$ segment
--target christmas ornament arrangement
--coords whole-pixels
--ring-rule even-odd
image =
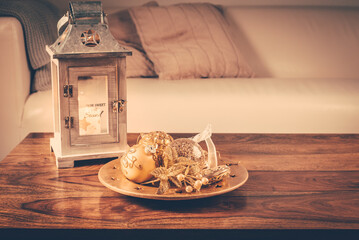
[[[230,168],[226,165],[217,165],[217,154],[215,146],[211,138],[212,132],[209,124],[204,131],[191,138],[181,138],[175,139],[167,133],[161,131],[157,131],[144,134],[140,134],[137,144],[130,147],[120,160],[122,173],[129,180],[139,184],[152,184],[158,187],[156,194],[165,194],[172,186],[178,189],[175,191],[179,193],[184,192],[190,193],[195,192],[199,192],[202,188],[221,181],[230,175]],[[207,148],[207,152],[202,148],[199,143],[205,141]]]

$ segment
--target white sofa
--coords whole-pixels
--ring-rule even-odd
[[[256,78],[236,78],[168,80],[145,78],[127,79],[128,111],[128,132],[146,132],[154,130],[162,130],[168,132],[200,132],[208,123],[212,123],[214,132],[233,133],[359,133],[359,7],[307,6],[225,6],[225,15],[237,37],[236,41],[245,58],[256,74]],[[0,45],[0,96],[1,122],[0,127],[1,159],[20,141],[30,132],[52,132],[51,90],[29,94],[30,79],[20,22],[13,18],[0,18],[0,34],[2,41]]]

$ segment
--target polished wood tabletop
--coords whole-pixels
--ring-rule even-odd
[[[67,169],[57,169],[54,157],[50,151],[49,138],[53,135],[49,133],[32,133],[17,146],[0,164],[0,228],[29,229],[33,228],[50,229],[354,229],[359,230],[359,135],[315,134],[214,134],[212,138],[224,163],[235,163],[239,161],[248,169],[249,179],[243,186],[231,192],[218,196],[203,199],[179,201],[165,201],[142,199],[122,195],[103,186],[98,179],[98,171],[105,163],[104,161],[80,162],[76,167]],[[128,134],[129,145],[135,144],[138,134]],[[191,134],[173,134],[174,138],[192,136]]]

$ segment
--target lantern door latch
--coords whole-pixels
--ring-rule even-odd
[[[122,99],[118,100],[113,101],[113,112],[119,112],[121,113],[124,109],[125,105],[127,101]]]
[[[63,96],[66,97],[73,97],[73,86],[71,85],[64,85],[63,88]]]
[[[68,116],[64,118],[65,122],[65,128],[70,129],[68,128],[73,128],[73,124],[74,120],[73,122],[73,117],[68,117]]]

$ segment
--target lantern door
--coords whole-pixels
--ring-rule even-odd
[[[119,94],[116,78],[116,66],[98,66],[94,67],[69,67],[69,84],[65,86],[64,92],[68,91],[69,97],[69,117],[65,119],[65,126],[69,128],[70,132],[70,146],[81,146],[96,145],[108,143],[115,143],[119,142],[118,129],[118,112],[113,110],[113,105],[119,99],[118,92]]]

